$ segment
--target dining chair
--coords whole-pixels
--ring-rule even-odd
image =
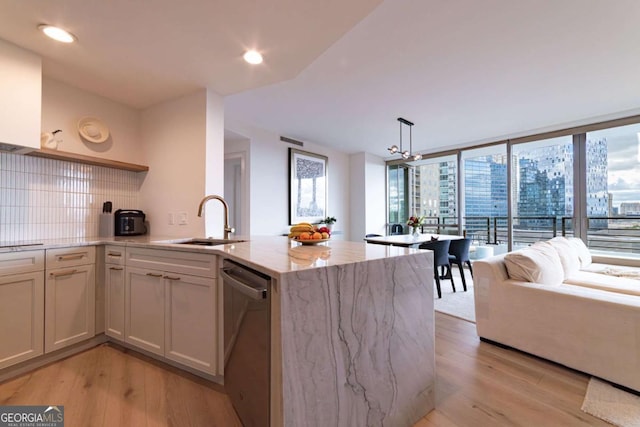
[[[450,246],[448,251],[449,255],[448,257],[450,265],[453,264],[457,264],[460,271],[461,279],[462,277],[463,288],[466,293],[467,287],[464,273],[463,264],[465,262],[468,266],[473,279],[473,271],[469,256],[471,242],[471,238],[465,238],[463,239],[457,239],[451,240]]]
[[[402,225],[400,224],[392,224],[391,227],[390,234],[393,235],[400,235],[404,233],[404,229]]]
[[[419,249],[427,249],[433,251],[433,267],[438,297],[441,298],[441,292],[440,279],[450,279],[454,293],[455,291],[455,285],[451,271],[449,260],[449,248],[451,240],[447,239],[442,239],[423,243],[419,245]],[[445,267],[445,273],[441,276],[438,271],[438,267]]]

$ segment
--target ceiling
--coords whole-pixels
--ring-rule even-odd
[[[640,113],[640,2],[633,0],[387,0],[313,1],[309,0],[231,1],[192,0],[188,1],[94,0],[26,1],[0,0],[0,37],[41,54],[46,75],[140,109],[208,86],[225,97],[225,119],[263,128],[291,138],[331,146],[346,152],[366,151],[387,157],[386,147],[398,142],[398,116],[413,121],[413,151],[430,152]],[[34,30],[38,23],[61,24],[79,37],[79,42],[71,46],[54,44]],[[252,68],[241,60],[242,52],[253,46],[264,54],[266,63]]]
[[[302,70],[379,4],[381,0],[325,0],[321,1],[303,0],[146,0],[0,0],[0,38],[40,54],[43,58],[43,71],[45,75],[134,107],[142,108],[207,87],[222,95],[226,95],[292,78]],[[78,37],[77,43],[66,45],[47,39],[36,28],[41,23],[60,26]],[[246,49],[256,49],[264,55],[266,61],[256,68],[249,65],[241,58]]]

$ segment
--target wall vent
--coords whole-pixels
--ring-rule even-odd
[[[280,136],[280,140],[284,142],[294,144],[299,146],[303,146],[305,144],[302,142],[297,140],[282,136]]]

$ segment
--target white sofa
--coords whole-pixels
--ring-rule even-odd
[[[579,239],[555,238],[546,242],[539,242],[528,248],[476,261],[473,266],[477,333],[481,338],[521,350],[640,392],[640,280],[616,275],[636,277],[640,271],[601,263],[594,264],[586,247]]]

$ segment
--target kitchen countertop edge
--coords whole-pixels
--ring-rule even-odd
[[[298,271],[364,262],[376,259],[388,258],[422,253],[424,250],[371,244],[363,242],[333,241],[315,246],[303,246],[289,241],[286,237],[276,236],[234,236],[235,239],[244,241],[212,246],[186,245],[181,243],[192,239],[175,237],[144,235],[140,236],[69,238],[63,239],[47,239],[18,242],[3,242],[17,246],[0,247],[0,254],[13,252],[42,250],[78,246],[91,246],[108,245],[213,254],[234,260],[271,276],[276,277]],[[319,259],[315,254],[327,254],[327,259]]]

